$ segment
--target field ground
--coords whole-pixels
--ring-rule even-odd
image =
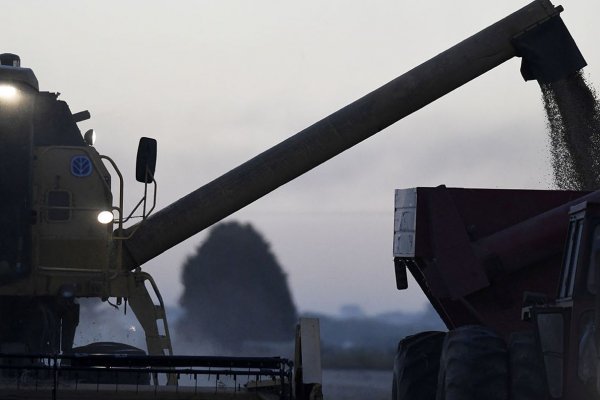
[[[366,399],[373,400],[391,400],[392,372],[390,368],[390,371],[367,370],[323,370],[323,390],[324,400],[362,400]]]

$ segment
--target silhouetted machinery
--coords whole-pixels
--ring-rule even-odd
[[[3,322],[0,326],[0,353],[14,352],[55,354],[71,352],[79,313],[77,298],[91,297],[128,303],[144,330],[149,355],[171,356],[172,350],[164,307],[155,282],[140,267],[147,261],[216,222],[471,80],[515,56],[523,56],[522,72],[526,79],[555,80],[583,67],[585,63],[560,18],[561,7],[556,8],[547,0],[537,0],[351,104],[318,122],[152,215],[154,202],[144,197],[138,204],[143,220],[133,225],[126,224],[133,212],[126,215],[123,206],[123,178],[112,159],[97,152],[93,146],[94,132],[89,131],[82,135],[76,123],[91,117],[87,110],[73,114],[56,93],[41,92],[32,70],[21,67],[19,58],[12,54],[1,54],[0,79],[0,191],[0,307]],[[136,176],[146,187],[155,185],[156,140],[142,137],[139,147]],[[156,294],[158,305],[152,301],[148,288]],[[443,309],[444,316],[452,312],[449,305]],[[113,188],[119,186],[119,195],[113,195]],[[418,271],[421,264],[415,264],[412,272]],[[561,194],[552,199],[562,202]],[[427,278],[420,281],[427,288]]]

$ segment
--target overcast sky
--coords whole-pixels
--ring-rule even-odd
[[[24,66],[34,69],[42,90],[61,92],[73,112],[89,109],[93,117],[79,127],[98,131],[97,150],[114,158],[125,175],[127,204],[136,203],[144,188],[135,181],[133,172],[138,138],[145,135],[158,139],[159,208],[166,205],[343,106],[525,5],[528,1],[354,0],[284,2],[276,0],[232,1],[19,1],[2,1],[2,51],[20,54]],[[286,271],[298,309],[336,313],[342,304],[357,303],[369,313],[419,309],[427,301],[413,282],[409,291],[397,292],[394,281],[392,251],[394,189],[445,184],[449,186],[507,188],[547,188],[551,186],[546,131],[538,84],[522,82],[515,58],[230,217],[251,223],[265,236]],[[591,83],[600,81],[600,53],[598,46],[600,3],[596,0],[565,0],[563,18],[590,65],[586,70]],[[180,266],[206,236],[203,232],[147,264],[144,268],[155,276],[167,304],[176,304],[181,291]]]

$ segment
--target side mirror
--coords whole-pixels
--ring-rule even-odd
[[[396,285],[398,290],[404,290],[408,288],[408,282],[407,275],[406,266],[399,257],[395,257],[394,260],[395,273],[396,281]]]
[[[144,183],[153,183],[156,164],[157,152],[157,141],[151,138],[143,137],[140,139],[137,153],[136,166],[136,181]]]

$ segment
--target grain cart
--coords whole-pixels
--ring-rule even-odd
[[[596,358],[592,328],[597,306],[590,290],[595,290],[594,269],[587,265],[594,245],[594,224],[598,223],[595,202],[600,198],[600,194],[572,191],[516,190],[448,188],[442,186],[433,188],[421,187],[396,191],[394,250],[398,289],[407,288],[406,269],[410,271],[448,328],[449,332],[425,332],[405,338],[400,342],[394,368],[393,394],[395,399],[543,399],[547,398],[576,399],[596,398],[588,389],[595,385]],[[562,257],[567,237],[567,256]]]
[[[598,291],[600,267],[600,192],[513,190],[448,188],[442,186],[434,188],[423,187],[396,191],[394,251],[398,289],[407,288],[406,269],[410,271],[448,328],[449,332],[425,332],[405,338],[400,342],[394,368],[393,394],[396,399],[547,399],[596,399],[600,391],[598,376],[598,332],[596,328],[599,315]]]
[[[166,315],[156,283],[141,267],[144,263],[200,231],[462,85],[517,55],[523,57],[522,75],[527,79],[558,79],[583,67],[585,63],[559,17],[562,8],[553,6],[548,0],[537,0],[351,104],[336,112],[154,214],[156,140],[142,137],[138,153],[136,179],[145,185],[145,195],[134,210],[126,212],[123,206],[124,179],[111,157],[100,155],[93,145],[94,132],[81,133],[76,123],[91,117],[88,111],[72,113],[66,103],[58,99],[58,94],[40,91],[36,77],[30,69],[20,67],[20,58],[13,54],[0,55],[0,80],[0,189],[3,194],[0,203],[0,308],[4,317],[0,332],[0,368],[23,376],[39,369],[53,379],[56,392],[58,377],[80,369],[89,374],[98,370],[127,373],[128,384],[139,384],[139,380],[158,382],[157,375],[164,374],[166,382],[176,388],[178,373],[198,374],[202,371],[226,373],[236,369],[276,377],[282,384],[279,397],[291,396],[283,383],[289,375],[287,361],[279,359],[189,358],[173,356]],[[140,354],[140,350],[116,344],[101,343],[88,352],[104,354],[81,354],[82,349],[73,349],[74,333],[78,323],[79,308],[76,299],[94,297],[127,305],[136,315],[145,333],[148,355]],[[139,212],[143,221],[130,225],[128,217]],[[149,290],[155,293],[158,303],[153,302]],[[119,186],[118,195],[112,189]]]

